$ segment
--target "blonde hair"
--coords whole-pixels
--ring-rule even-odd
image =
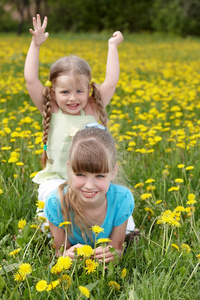
[[[49,80],[52,84],[53,87],[56,83],[56,79],[60,76],[65,75],[72,75],[74,82],[74,86],[82,85],[83,77],[84,75],[88,83],[88,87],[90,86],[91,76],[91,69],[88,63],[84,60],[78,57],[74,56],[70,56],[68,57],[64,57],[58,60],[51,66],[50,71]],[[46,145],[47,143],[50,126],[51,114],[51,107],[50,103],[51,99],[51,89],[49,86],[45,86],[43,92],[43,144]],[[98,108],[99,116],[101,122],[105,127],[107,124],[108,118],[102,101],[100,92],[98,87],[96,83],[92,82],[91,84],[92,92],[88,100],[91,103],[96,103]],[[47,159],[48,159],[46,151],[44,151],[41,160],[42,166],[45,167]]]
[[[68,181],[63,184],[59,187],[59,193],[61,204],[61,208],[63,216],[65,221],[70,221],[72,224],[69,232],[73,232],[73,224],[75,224],[80,228],[82,235],[83,239],[85,239],[85,232],[89,236],[91,236],[90,229],[91,225],[90,220],[86,219],[83,212],[83,208],[80,204],[80,199],[70,187],[71,180],[70,175],[70,171],[77,173],[85,172],[92,173],[108,173],[113,171],[116,165],[117,152],[116,150],[115,143],[111,135],[105,130],[97,128],[87,128],[78,132],[74,137],[70,148],[69,159],[69,177]],[[66,186],[67,183],[70,186],[64,195],[63,191]],[[72,219],[72,212],[74,217],[74,222]]]

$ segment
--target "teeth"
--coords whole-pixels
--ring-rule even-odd
[[[96,193],[94,192],[85,192],[83,193],[89,196],[94,195]]]

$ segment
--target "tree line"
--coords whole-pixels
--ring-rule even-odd
[[[149,31],[150,32],[156,31],[161,32],[172,33],[184,36],[191,35],[200,35],[200,0],[72,0],[1,0],[0,7],[0,32],[16,31],[20,34],[28,29],[31,25],[31,17],[39,13],[43,18],[46,14],[49,17],[48,30],[52,32],[64,31],[83,32],[98,32],[104,30],[114,30],[118,29],[122,31],[133,32]],[[12,17],[15,11],[18,16],[17,20]]]

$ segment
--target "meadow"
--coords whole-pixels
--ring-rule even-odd
[[[48,236],[40,231],[41,220],[35,217],[36,209],[39,205],[37,197],[37,187],[32,181],[32,177],[41,169],[40,158],[42,151],[42,117],[32,103],[27,92],[23,74],[23,68],[31,37],[0,34],[0,162],[0,299],[126,299],[133,300],[200,299],[200,181],[199,177],[200,171],[199,157],[200,139],[200,39],[189,38],[185,39],[169,36],[143,34],[125,35],[123,44],[119,45],[120,69],[120,79],[115,93],[107,109],[110,121],[108,128],[115,139],[119,154],[119,163],[123,169],[121,180],[132,190],[135,200],[135,207],[133,215],[136,225],[140,230],[139,242],[130,242],[121,260],[115,264],[111,261],[105,270],[104,264],[89,260],[90,253],[85,250],[77,256],[75,261],[57,259],[51,246],[51,241]],[[61,34],[57,36],[52,35],[42,47],[40,55],[40,78],[43,83],[47,80],[50,65],[58,58],[66,55],[75,54],[88,61],[92,69],[92,76],[98,84],[104,80],[106,63],[108,35]]]

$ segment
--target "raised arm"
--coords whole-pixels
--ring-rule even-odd
[[[39,13],[36,18],[34,16],[33,19],[33,26],[34,30],[30,28],[30,32],[32,35],[32,39],[31,43],[26,59],[24,71],[24,75],[27,87],[27,89],[32,100],[41,113],[43,109],[42,104],[42,100],[43,86],[39,79],[39,53],[41,44],[45,42],[48,37],[49,34],[45,31],[47,24],[47,17],[45,17],[42,25],[41,26],[41,21]]]
[[[115,91],[117,83],[118,83],[120,70],[119,69],[119,63],[118,50],[117,48],[119,44],[123,41],[123,36],[121,32],[117,31],[113,33],[113,37],[110,38],[108,42],[108,53],[107,58],[106,75],[105,80],[101,86],[100,85],[100,89],[102,100],[105,106],[108,104],[112,97]]]

